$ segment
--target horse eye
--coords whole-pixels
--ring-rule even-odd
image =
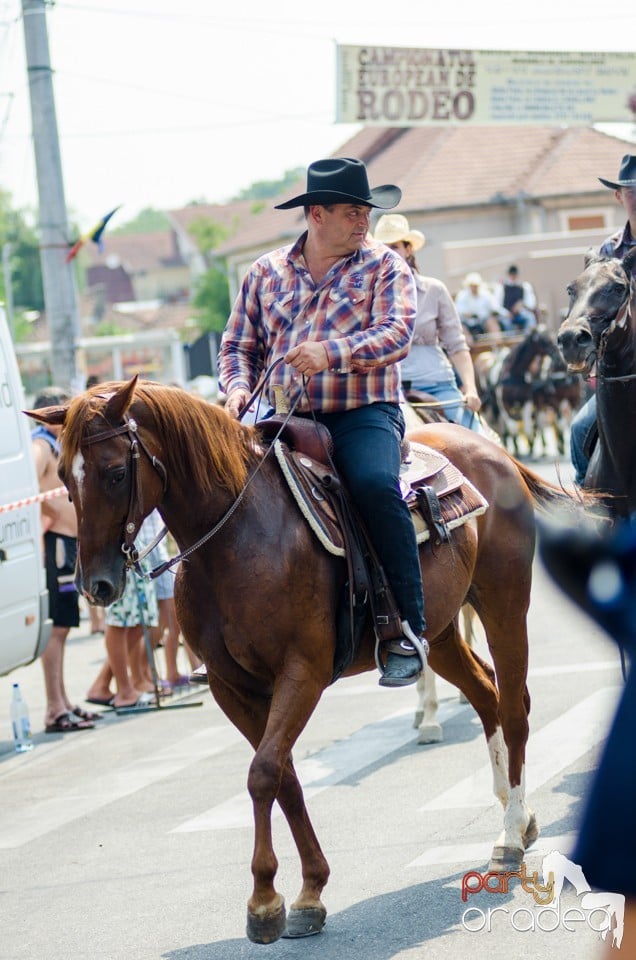
[[[571,284],[566,287],[566,292],[567,294],[570,298],[574,296],[574,288]]]
[[[111,485],[116,485],[121,483],[124,479],[126,475],[126,470],[124,466],[113,471],[110,478]]]

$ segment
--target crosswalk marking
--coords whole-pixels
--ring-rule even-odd
[[[119,799],[130,795],[160,780],[170,777],[186,766],[212,756],[243,740],[240,735],[229,723],[216,727],[209,727],[171,746],[135,760],[134,763],[110,772],[107,777],[99,777],[73,786],[72,790],[37,803],[23,805],[14,818],[4,810],[0,822],[0,849],[16,848]]]
[[[471,868],[488,862],[492,854],[493,845],[491,840],[478,843],[471,843],[433,847],[427,850],[423,854],[407,864],[407,868],[427,867],[445,864],[464,864]],[[567,853],[573,849],[577,834],[570,833],[557,836],[541,837],[528,849],[527,857],[543,856],[555,849]]]
[[[609,720],[613,713],[621,688],[613,686],[597,691],[531,736],[526,751],[526,786],[529,793],[535,790],[572,763],[606,737]],[[482,807],[497,803],[492,791],[492,767],[487,763],[472,774],[456,783],[420,808],[423,812],[439,810]]]
[[[415,734],[410,725],[404,723],[404,717],[413,713],[413,708],[400,711],[379,722],[367,725],[341,741],[300,762],[295,768],[302,784],[306,801],[394,751],[413,741]],[[248,793],[244,791],[175,828],[174,832],[212,831],[221,829],[250,827],[253,823],[252,801]],[[466,708],[456,701],[445,701],[440,704],[438,716],[440,722],[444,723]],[[281,812],[277,804],[273,807],[272,816],[279,816]]]
[[[0,821],[0,849],[16,848],[53,830],[175,774],[187,766],[218,754],[244,741],[238,732],[227,722],[219,726],[211,727],[110,773],[108,777],[96,777],[55,796],[21,808],[19,816],[5,810]],[[603,739],[621,687],[608,687],[589,697],[531,737],[528,748],[527,783],[530,792],[537,789]],[[335,785],[414,740],[415,733],[405,719],[414,713],[415,703],[409,700],[408,705],[363,728],[301,762],[297,769],[308,799]],[[491,790],[491,770],[486,762],[483,767],[431,800],[422,810],[483,807],[495,803]],[[189,832],[253,826],[251,801],[246,790],[179,826],[172,832]],[[446,684],[448,699],[441,700],[439,720],[443,724],[463,711],[472,716],[472,708],[460,704],[453,688]],[[593,664],[563,664],[556,671],[567,673],[615,668],[615,661],[598,661]],[[357,693],[379,692],[374,679],[368,688],[362,678],[353,678],[342,685]],[[389,709],[395,705],[388,691],[389,700],[381,701]],[[326,696],[338,695],[332,687]],[[534,675],[548,671],[540,668]]]

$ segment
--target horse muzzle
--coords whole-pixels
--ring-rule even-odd
[[[587,373],[593,364],[596,351],[591,329],[588,323],[579,319],[571,325],[563,326],[557,336],[557,343],[570,372],[579,373]]]

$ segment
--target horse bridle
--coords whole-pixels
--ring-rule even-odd
[[[117,436],[127,435],[130,443],[130,465],[131,479],[128,512],[124,527],[124,537],[121,547],[128,568],[132,568],[139,576],[154,579],[188,557],[212,538],[227,523],[242,501],[250,485],[260,471],[274,446],[274,441],[280,437],[306,389],[307,378],[303,375],[303,387],[291,406],[270,445],[257,465],[246,481],[245,485],[227,511],[207,533],[189,547],[146,573],[141,566],[141,562],[169,532],[165,525],[156,538],[139,553],[134,542],[144,519],[143,504],[143,493],[139,468],[140,450],[144,452],[162,480],[164,495],[167,489],[167,471],[161,460],[149,451],[138,433],[138,425],[134,419],[124,416],[124,423],[83,439],[83,443],[87,445],[111,439]],[[278,359],[267,369],[245,408],[261,393],[273,370],[283,359]]]
[[[165,527],[152,543],[140,555],[135,546],[134,541],[144,519],[143,504],[143,491],[139,467],[140,451],[144,452],[161,478],[163,485],[163,494],[167,489],[167,472],[161,460],[150,452],[138,433],[138,423],[132,418],[124,417],[124,423],[83,439],[84,445],[90,445],[120,436],[126,435],[130,444],[130,492],[127,516],[124,526],[124,537],[121,548],[126,558],[126,567],[132,567],[141,573],[140,562],[163,538],[168,531]]]

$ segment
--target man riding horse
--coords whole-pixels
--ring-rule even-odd
[[[269,402],[276,407],[276,394],[282,391],[300,416],[314,417],[328,428],[333,440],[333,459],[362,517],[393,592],[401,617],[402,636],[384,644],[382,686],[401,686],[415,682],[424,667],[428,648],[416,535],[407,505],[399,492],[400,446],[406,429],[401,408],[398,363],[409,351],[416,313],[416,293],[411,270],[395,252],[368,237],[371,209],[391,209],[399,203],[402,191],[394,184],[369,189],[365,165],[357,159],[341,158],[316,161],[308,167],[306,192],[278,205],[277,209],[304,208],[306,229],[295,243],[267,254],[256,261],[246,275],[224,333],[219,358],[220,382],[227,395],[226,410],[238,418],[262,374],[277,360],[284,359],[270,374],[266,387]]]

